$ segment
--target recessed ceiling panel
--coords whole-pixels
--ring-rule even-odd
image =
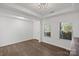
[[[2,3],[4,4],[0,4],[0,11],[2,7],[3,8],[5,12],[6,11],[8,10],[13,12],[17,14],[21,14],[27,16],[28,15],[30,17],[35,17],[42,18],[44,16],[48,15],[52,13],[56,13],[61,11],[65,9],[71,8],[72,7],[72,3]]]

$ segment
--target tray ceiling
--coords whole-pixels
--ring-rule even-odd
[[[36,18],[41,18],[51,14],[54,14],[63,10],[70,8],[72,8],[72,5],[74,4],[70,3],[45,3],[46,5],[44,7],[40,8],[40,3],[0,3],[0,9],[1,13],[2,11],[7,13],[7,12],[11,14],[23,16],[21,17],[28,17],[26,16],[33,18],[31,17]]]

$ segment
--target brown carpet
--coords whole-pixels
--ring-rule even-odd
[[[41,42],[40,44],[37,40],[29,40],[27,41],[26,41],[14,44],[3,47],[0,48],[0,55],[3,56],[65,56],[69,55],[69,51],[66,50],[52,45],[50,45],[46,43]]]

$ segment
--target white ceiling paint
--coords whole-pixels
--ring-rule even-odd
[[[31,11],[36,13],[40,15],[41,17],[49,14],[53,12],[53,13],[61,10],[64,9],[70,8],[72,5],[73,4],[65,3],[49,3],[45,6],[48,6],[44,8],[39,8],[38,4],[39,6],[39,3],[31,3],[27,4],[29,3],[25,4],[27,3],[23,4],[25,3],[21,4],[22,3],[18,4],[16,5],[18,5],[25,8],[32,10]]]
[[[79,8],[75,6],[79,6],[79,4],[65,3],[49,3],[45,6],[48,6],[44,8],[39,8],[39,3],[0,3],[0,14],[10,15],[11,17],[11,15],[14,16],[12,15],[20,17],[23,18],[21,17],[28,18],[34,19],[32,18],[36,19],[40,19],[52,16],[66,12],[74,10],[74,8],[77,9],[75,8]]]

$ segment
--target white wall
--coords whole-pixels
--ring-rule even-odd
[[[42,29],[43,27],[42,32],[43,30],[42,35],[42,41],[45,42],[49,43],[50,44],[58,46],[63,48],[71,50],[70,49],[71,40],[67,40],[59,39],[59,26],[60,22],[67,22],[72,23],[73,27],[73,37],[76,36],[78,36],[79,38],[79,12],[71,12],[73,13],[68,13],[56,16],[53,17],[53,16],[50,18],[43,20],[42,24],[43,22]],[[53,36],[49,37],[51,38],[45,37],[43,31],[44,33],[44,23],[45,23],[48,22],[51,24],[51,35]]]
[[[13,18],[2,16],[0,14],[0,47],[3,46],[15,43],[28,40],[33,38],[33,22],[29,21],[28,22],[26,18],[26,21],[21,20],[19,19]]]
[[[33,38],[39,40],[40,40],[40,21],[38,20],[34,20],[33,23]]]

